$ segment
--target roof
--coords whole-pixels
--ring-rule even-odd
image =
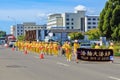
[[[60,33],[65,32],[69,33],[70,32],[80,32],[80,29],[50,29],[51,32]]]

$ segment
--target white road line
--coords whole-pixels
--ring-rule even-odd
[[[112,77],[114,76],[109,76],[110,79],[116,80],[120,80],[120,78]]]
[[[63,66],[69,67],[70,65],[59,62],[56,63]]]

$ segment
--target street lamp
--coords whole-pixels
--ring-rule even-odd
[[[12,19],[15,23],[16,26],[16,19],[13,17],[8,16],[9,19]]]

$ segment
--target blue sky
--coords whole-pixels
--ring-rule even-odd
[[[86,14],[89,15],[99,15],[105,4],[105,2],[108,0],[1,0],[0,3],[0,30],[7,31],[5,32],[10,33],[10,26],[13,25],[17,23],[20,24],[18,23],[29,22],[36,22],[38,24],[45,24],[47,21],[47,17],[49,14],[56,13],[72,12],[76,9],[74,8],[79,6],[79,8],[84,6],[86,8],[87,12]]]

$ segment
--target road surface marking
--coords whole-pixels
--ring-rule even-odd
[[[109,76],[110,79],[116,80],[120,80],[120,79],[115,77]]]
[[[70,65],[59,62],[56,63],[63,66],[69,67]]]

